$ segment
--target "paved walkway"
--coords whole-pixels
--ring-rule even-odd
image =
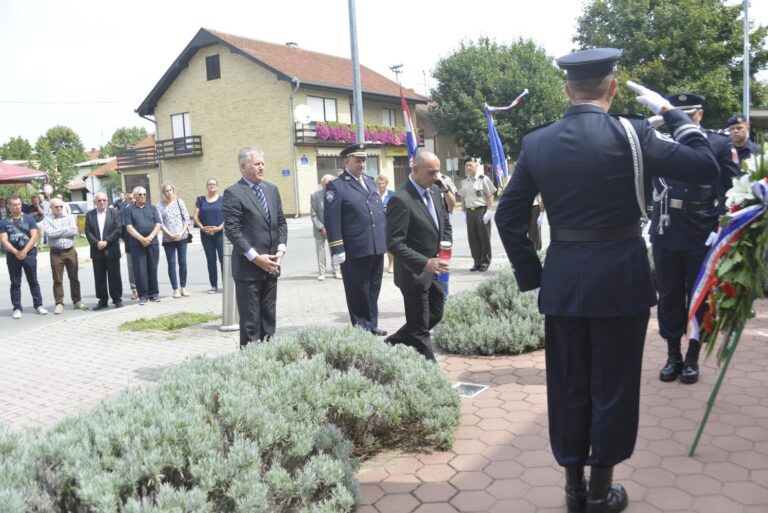
[[[554,464],[548,442],[543,351],[525,355],[491,358],[444,356],[439,363],[451,380],[489,384],[489,389],[473,399],[463,399],[461,422],[452,451],[428,454],[384,453],[365,463],[359,474],[363,499],[358,513],[518,512],[565,512],[562,470]],[[686,456],[718,372],[712,361],[702,365],[702,381],[692,386],[659,383],[656,375],[665,358],[663,345],[652,319],[645,353],[639,438],[634,456],[616,469],[616,476],[626,487],[631,499],[628,512],[765,513],[768,509],[768,302],[757,302],[758,317],[749,322],[694,459]],[[221,295],[197,294],[189,298],[171,299],[141,307],[130,301],[126,308],[70,316],[11,335],[8,330],[11,321],[0,320],[0,422],[15,431],[50,426],[128,388],[152,386],[165,370],[192,356],[222,354],[237,350],[239,334],[219,332],[215,323],[183,330],[177,334],[119,332],[117,326],[126,320],[178,312],[221,312]],[[300,276],[281,278],[278,295],[278,336],[312,324],[343,324],[348,322],[341,281],[330,279],[323,282]],[[382,328],[393,331],[403,322],[401,295],[386,274],[380,302]],[[452,292],[472,287],[490,274],[452,271]],[[454,269],[467,269],[470,260],[456,259]]]

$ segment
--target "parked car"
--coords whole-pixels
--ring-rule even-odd
[[[71,201],[67,203],[72,214],[80,215],[84,215],[88,212],[87,205],[87,201]]]

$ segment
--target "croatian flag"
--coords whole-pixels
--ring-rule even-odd
[[[486,106],[485,111],[487,122],[493,166],[497,182],[503,190],[506,186],[509,174],[505,153],[488,106]]]
[[[404,120],[406,125],[406,143],[409,160],[409,165],[413,168],[413,158],[417,150],[417,143],[416,134],[412,122],[410,113],[406,102],[403,95],[402,88],[400,88],[401,103],[403,111]]]

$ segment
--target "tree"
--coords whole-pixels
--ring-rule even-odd
[[[432,75],[438,82],[437,88],[432,90],[432,95],[437,105],[433,110],[437,117],[441,129],[456,135],[458,142],[468,154],[481,157],[488,163],[491,159],[490,148],[483,104],[496,105],[507,105],[525,89],[529,88],[529,95],[516,108],[495,114],[495,120],[500,139],[508,156],[515,157],[520,151],[522,136],[529,128],[560,118],[567,104],[567,99],[563,91],[564,81],[563,73],[553,65],[552,58],[532,41],[520,39],[509,45],[500,44],[487,38],[481,38],[476,42],[461,42],[455,53],[439,61]]]
[[[0,147],[0,160],[31,160],[33,156],[33,148],[29,141],[20,136],[18,137],[13,137],[5,144]]]
[[[608,46],[622,48],[625,52],[619,63],[619,78],[621,85],[612,110],[616,112],[639,112],[633,93],[622,85],[628,79],[641,83],[664,94],[695,92],[706,96],[704,124],[708,126],[723,126],[728,116],[742,110],[743,60],[743,20],[741,3],[729,5],[722,0],[594,0],[586,5],[577,25],[577,33],[573,41],[583,48]],[[751,46],[750,69],[752,78],[761,70],[765,69],[768,62],[766,43],[767,27],[753,25],[750,34]],[[751,84],[752,105],[764,105],[768,99],[768,85],[752,79]]]
[[[114,132],[110,141],[101,148],[100,157],[103,158],[116,156],[127,146],[133,146],[147,137],[147,132],[145,128],[141,127],[124,127],[118,129]]]
[[[87,159],[80,137],[71,129],[63,126],[55,126],[49,130],[37,140],[35,148],[40,160],[40,168],[48,172],[49,180],[55,190],[62,193],[66,192],[68,184],[76,174],[75,164]]]

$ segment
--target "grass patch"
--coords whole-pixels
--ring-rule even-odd
[[[212,321],[221,317],[219,314],[209,313],[200,313],[180,312],[174,314],[147,319],[148,318],[142,318],[122,323],[118,328],[121,331],[129,331],[133,332],[140,331],[162,331],[171,332]]]

